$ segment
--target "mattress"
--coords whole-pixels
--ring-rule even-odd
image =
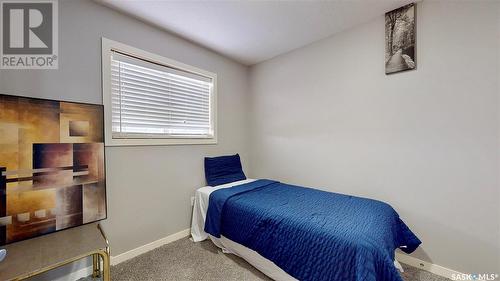
[[[194,242],[197,242],[205,240],[208,238],[208,234],[204,230],[205,223],[208,207],[210,194],[214,191],[219,189],[231,187],[255,181],[255,179],[248,179],[221,185],[213,187],[209,186],[202,187],[196,190],[193,210],[191,231],[191,235]]]
[[[228,188],[255,181],[255,179],[247,179],[245,180],[239,181],[214,187],[210,186],[201,187],[196,191],[195,196],[193,211],[191,231],[192,240],[195,242],[203,241],[209,238],[217,247],[221,248],[224,253],[232,253],[244,259],[256,268],[271,278],[280,281],[298,280],[285,272],[271,261],[265,258],[255,251],[229,239],[223,236],[219,238],[210,235],[204,231],[205,222],[209,203],[210,194],[214,191],[224,188]],[[395,267],[402,271],[402,268],[398,261],[394,260]]]

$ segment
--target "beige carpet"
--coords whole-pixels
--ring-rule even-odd
[[[232,280],[244,280],[248,281],[259,280],[271,280],[242,259],[234,255],[222,253],[212,242],[208,241],[198,243],[194,243],[186,238],[164,246],[112,267],[111,272],[112,281],[147,280],[164,281],[176,281],[207,280],[211,281]],[[402,274],[404,281],[442,281],[449,280],[415,268],[403,265],[406,271]],[[88,281],[92,280],[90,277],[79,281]]]

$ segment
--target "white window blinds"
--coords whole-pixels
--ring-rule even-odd
[[[213,83],[212,78],[126,55],[112,50],[111,59],[111,100],[112,138],[211,138],[214,134],[214,129],[211,111],[211,96],[213,92]]]

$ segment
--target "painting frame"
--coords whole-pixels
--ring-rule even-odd
[[[417,70],[417,3],[411,3],[385,13],[385,74],[390,75],[413,70]],[[402,42],[398,42],[396,43],[395,36],[401,33],[404,33]],[[401,21],[405,21],[405,26],[398,25]],[[405,18],[405,20],[401,20],[401,18]],[[399,50],[394,50],[396,48]]]
[[[99,126],[93,127],[93,132],[100,141],[94,142],[86,142],[75,140],[74,142],[52,143],[50,144],[63,144],[72,146],[72,164],[75,168],[72,172],[91,178],[89,165],[85,165],[87,170],[85,175],[84,170],[79,170],[74,163],[83,159],[90,158],[98,163],[96,168],[99,180],[91,183],[87,182],[76,183],[81,186],[82,192],[80,196],[82,199],[81,205],[82,223],[70,224],[61,228],[55,228],[49,231],[38,233],[17,239],[11,240],[7,239],[8,234],[6,225],[2,224],[4,218],[7,217],[6,206],[8,205],[7,196],[7,183],[13,181],[9,181],[7,173],[4,175],[1,173],[6,172],[6,168],[1,158],[3,149],[0,145],[0,184],[5,184],[5,191],[0,189],[0,195],[4,196],[4,205],[0,197],[0,246],[6,245],[30,239],[68,229],[102,221],[108,219],[108,198],[106,180],[106,156],[105,149],[104,106],[100,104],[51,99],[27,96],[23,96],[0,93],[0,111],[4,111],[4,99],[18,100],[22,100],[39,104],[65,104],[71,106],[93,109],[98,114],[94,121]],[[87,194],[97,193],[98,195],[90,195],[99,199],[100,203],[98,217],[84,219],[85,205],[83,198],[85,198],[85,194],[84,188],[87,188]],[[84,124],[79,121],[75,123],[81,125],[73,130],[78,129],[79,135],[72,135],[70,126],[71,120],[69,120],[67,129],[69,138],[85,138],[85,130],[89,130],[89,123]],[[35,165],[36,159],[34,147],[48,144],[44,143],[32,142],[33,150],[31,151],[32,157],[32,183],[35,183],[35,174],[44,174],[44,172],[35,172]],[[44,216],[52,210],[46,210],[43,212],[34,213],[31,217]],[[4,113],[0,112],[0,133],[3,129],[3,121]],[[74,154],[80,155],[80,160],[75,160]],[[3,140],[0,135],[0,144],[3,144]],[[15,219],[10,216],[11,223]],[[90,157],[88,153],[89,151],[93,152]],[[86,187],[92,185],[92,190]],[[1,216],[3,211],[5,216]],[[48,151],[54,151],[49,148]],[[58,128],[61,130],[62,126]],[[74,174],[72,176],[74,181]]]

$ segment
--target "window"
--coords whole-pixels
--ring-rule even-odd
[[[215,109],[216,91],[216,75],[212,73],[153,54],[113,41],[102,38],[103,100],[105,108],[105,132],[107,145],[157,145],[180,144],[212,144],[217,142],[216,135]]]

